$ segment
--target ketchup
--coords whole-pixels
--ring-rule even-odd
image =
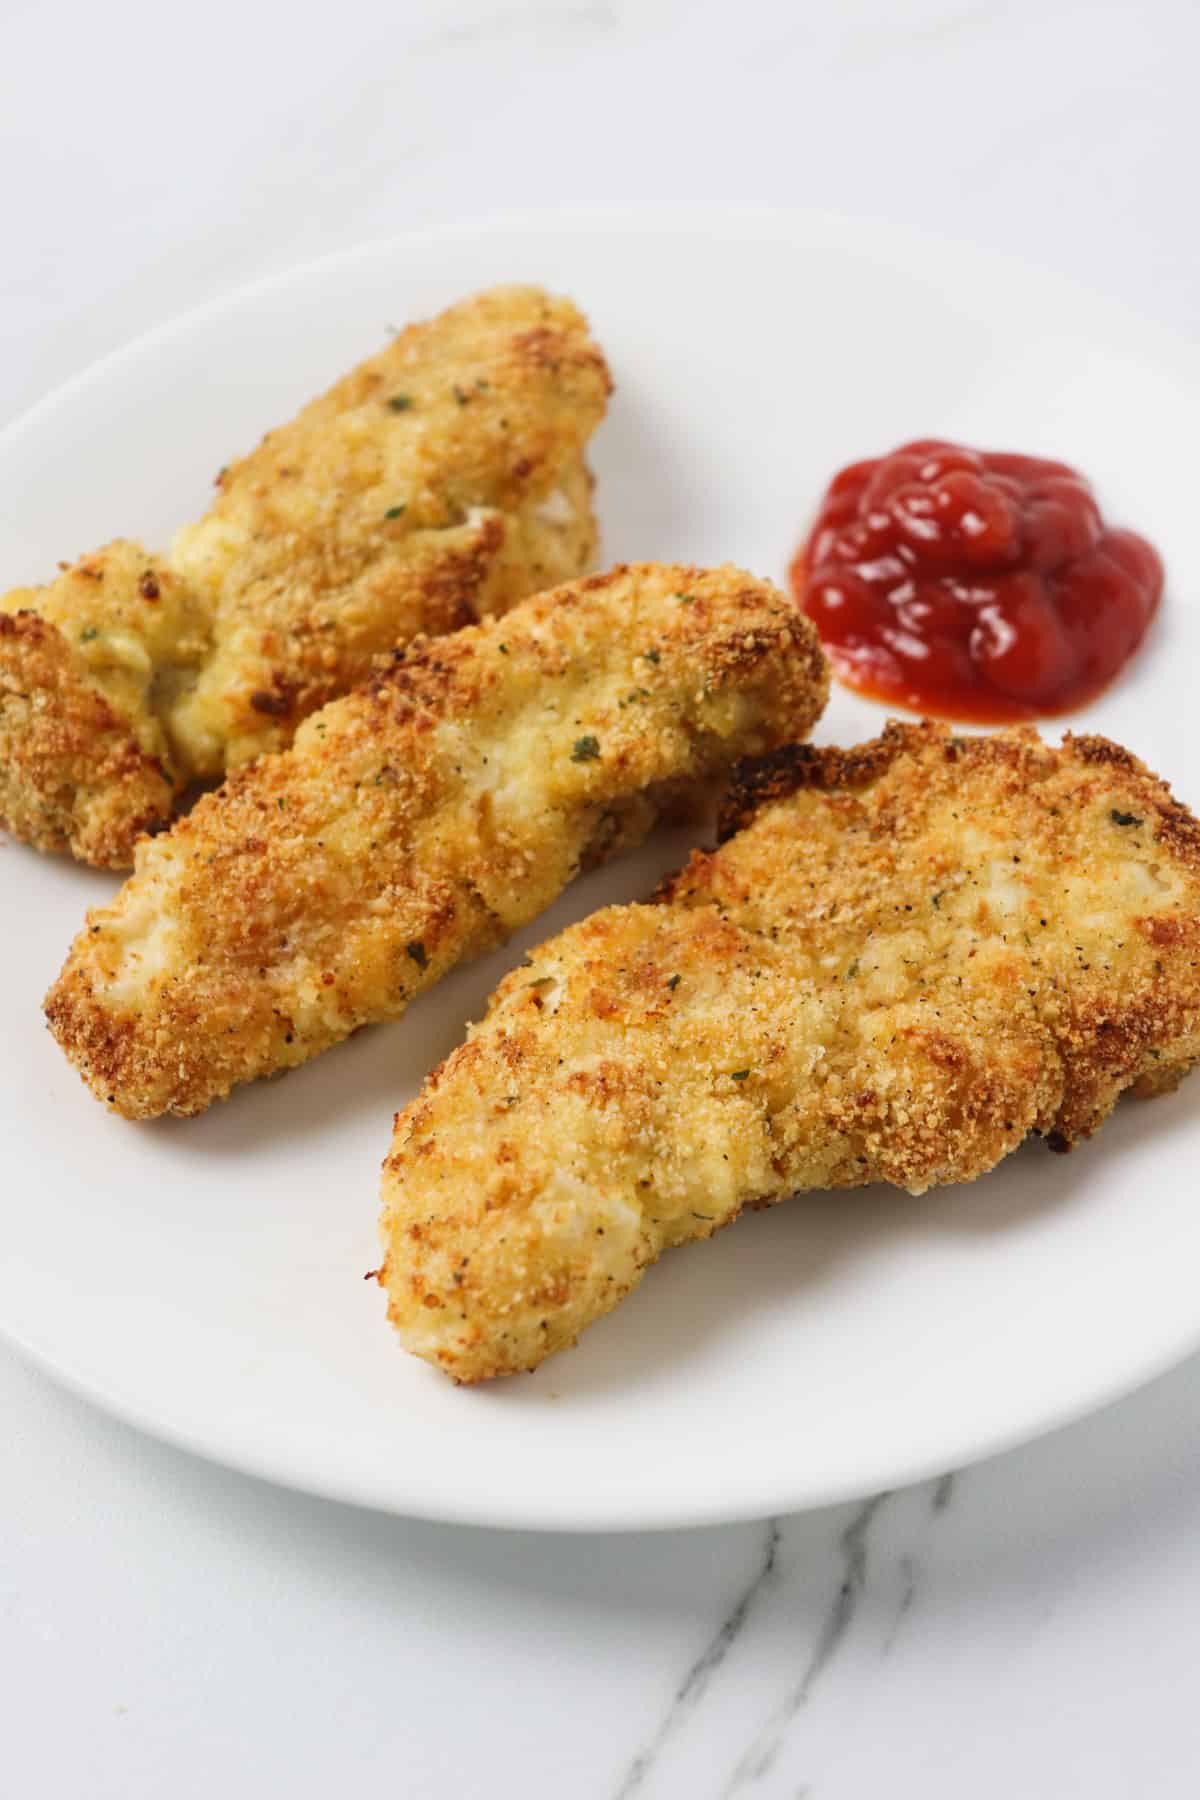
[[[1061,713],[1083,705],[1108,684],[1139,645],[1162,597],[1163,565],[1153,546],[1136,534],[1106,526],[1087,480],[1063,463],[1019,455],[978,451],[937,440],[917,440],[882,458],[856,463],[840,471],[828,488],[808,541],[792,563],[791,580],[798,603],[816,625],[836,672],[847,685],[888,701],[951,719],[990,723]]]

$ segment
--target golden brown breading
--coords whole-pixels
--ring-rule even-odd
[[[498,942],[545,907],[580,869],[643,837],[662,810],[679,805],[747,750],[772,747],[811,727],[827,696],[827,671],[813,628],[777,590],[738,571],[641,564],[575,583],[522,604],[506,617],[402,652],[374,681],[305,722],[292,748],[236,773],[167,833],[139,844],[135,872],[111,905],[93,911],[46,1003],[52,1031],[96,1093],[128,1117],[197,1112],[245,1080],[301,1063],[368,1022],[392,1018],[458,961]]]
[[[738,832],[712,854],[698,854],[652,905],[607,908],[544,945],[500,985],[485,1019],[399,1116],[383,1183],[388,1309],[406,1347],[465,1382],[532,1368],[617,1304],[665,1248],[714,1233],[746,1207],[773,1203],[799,1190],[889,1181],[912,1192],[981,1175],[1034,1131],[1062,1149],[1096,1129],[1125,1087],[1166,1088],[1200,1056],[1200,828],[1157,779],[1117,745],[1082,736],[1050,749],[1030,730],[966,739],[930,725],[890,726],[881,739],[852,752],[789,748],[742,776],[725,823]]]
[[[161,563],[130,542],[116,542],[84,558],[45,590],[11,593],[0,600],[0,822],[20,838],[43,849],[71,848],[80,859],[100,865],[128,859],[134,837],[160,824],[171,813],[182,784],[169,749],[160,712],[145,701],[147,690],[167,691],[177,669],[203,654],[209,624],[177,578]]]
[[[218,477],[219,496],[203,520],[180,531],[165,562],[124,541],[85,557],[49,586],[0,596],[0,822],[34,845],[113,867],[129,866],[136,837],[169,818],[182,787],[289,743],[300,720],[366,678],[374,656],[418,635],[448,632],[585,571],[597,548],[584,446],[603,415],[610,384],[605,362],[574,305],[531,288],[492,289],[405,331]]]

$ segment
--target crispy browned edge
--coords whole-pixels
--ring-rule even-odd
[[[744,759],[733,770],[721,807],[718,822],[718,842],[724,842],[751,823],[762,807],[805,788],[828,790],[862,788],[878,778],[899,755],[940,752],[944,761],[952,764],[969,755],[975,762],[1014,767],[1027,752],[1045,751],[1072,758],[1085,765],[1114,767],[1133,779],[1157,817],[1157,838],[1189,868],[1200,870],[1200,824],[1160,777],[1124,747],[1098,734],[1066,734],[1060,751],[1047,744],[1032,726],[1018,727],[998,736],[956,733],[951,727],[931,719],[908,722],[890,719],[879,737],[847,750],[793,743],[759,757]]]
[[[0,823],[42,851],[68,850],[84,862],[115,868],[129,867],[136,838],[164,827],[172,813],[179,788],[161,762],[140,747],[128,724],[79,669],[70,645],[56,626],[29,609],[0,614],[0,742],[3,764],[0,774]],[[8,705],[14,699],[33,708],[16,733],[9,732]],[[44,696],[50,704],[34,705],[34,696]]]

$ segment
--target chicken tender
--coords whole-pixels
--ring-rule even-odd
[[[366,1023],[393,1018],[458,961],[494,945],[545,907],[579,870],[642,838],[661,812],[695,801],[700,786],[748,751],[777,745],[812,726],[827,697],[827,669],[813,628],[776,589],[736,570],[641,564],[586,579],[524,603],[506,617],[401,651],[375,680],[306,721],[291,748],[237,772],[168,832],[138,844],[135,872],[111,905],[92,911],[46,1004],[52,1032],[95,1092],[127,1117],[196,1113],[240,1083],[304,1062]]]
[[[1150,1093],[1172,1086],[1200,1055],[1200,828],[1160,782],[1122,748],[1093,736],[1048,748],[1031,729],[964,739],[937,725],[891,725],[880,739],[853,751],[788,748],[741,775],[726,813],[724,847],[694,857],[652,904],[607,908],[547,943],[499,986],[486,1017],[398,1118],[382,1185],[388,1312],[407,1348],[466,1383],[534,1367],[621,1301],[665,1248],[712,1235],[747,1206],[766,1206],[802,1190],[887,1182],[912,1192],[981,1176],[1032,1132],[1063,1150],[1095,1130],[1127,1087]]]
[[[603,415],[610,383],[605,362],[574,305],[533,288],[493,289],[408,329],[218,477],[219,495],[204,519],[181,530],[165,560],[123,540],[85,557],[45,588],[17,590],[0,599],[0,823],[41,850],[68,850],[86,862],[127,868],[136,837],[168,820],[185,786],[289,744],[300,721],[368,677],[374,657],[417,635],[449,632],[585,571],[597,548],[584,446]]]

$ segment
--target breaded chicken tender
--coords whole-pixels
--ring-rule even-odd
[[[1127,1087],[1151,1093],[1172,1086],[1200,1055],[1200,828],[1160,782],[1122,748],[1092,736],[1049,748],[1029,729],[963,739],[936,725],[891,725],[880,739],[851,752],[789,748],[740,776],[727,812],[724,847],[694,857],[652,904],[607,908],[547,943],[499,986],[486,1017],[399,1116],[383,1179],[384,1284],[404,1346],[465,1383],[532,1368],[620,1302],[664,1249],[715,1233],[748,1206],[765,1206],[803,1190],[888,1182],[912,1192],[983,1175],[1033,1132],[1063,1150],[1095,1130]]]
[[[44,589],[17,589],[0,599],[0,823],[41,850],[68,850],[88,863],[127,868],[138,835],[163,826],[187,785],[289,744],[301,720],[367,678],[374,657],[416,636],[449,632],[586,570],[597,548],[584,446],[603,414],[611,384],[604,360],[576,307],[534,288],[508,287],[487,291],[405,331],[218,477],[219,495],[204,519],[181,530],[165,560],[123,540],[83,558]]]
[[[135,872],[111,905],[92,911],[46,1004],[52,1032],[97,1095],[128,1117],[196,1113],[240,1083],[304,1062],[366,1023],[393,1018],[457,962],[496,944],[543,909],[581,869],[642,838],[660,813],[695,801],[699,787],[747,751],[775,746],[812,726],[827,697],[827,669],[813,628],[776,589],[733,568],[639,565],[583,580],[521,604],[506,617],[401,651],[372,682],[304,723],[292,748],[237,772],[166,833],[138,844]]]

